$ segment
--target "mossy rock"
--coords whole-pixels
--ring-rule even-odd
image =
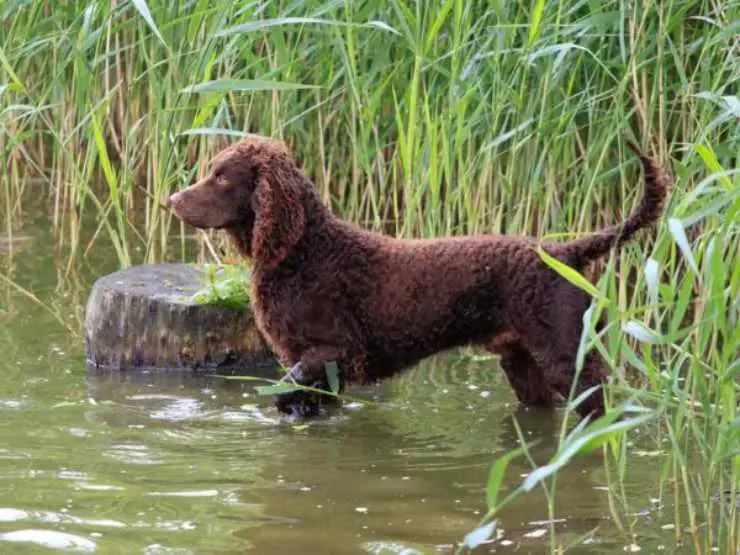
[[[249,372],[250,367],[275,363],[275,359],[264,339],[256,327],[253,314],[248,305],[238,308],[196,303],[191,297],[204,285],[204,270],[196,265],[178,264],[154,264],[136,266],[102,277],[95,282],[87,304],[85,332],[86,353],[89,366],[93,368],[118,370],[137,369],[165,369],[228,373]]]

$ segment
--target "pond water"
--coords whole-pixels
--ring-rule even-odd
[[[516,417],[528,440],[540,440],[532,452],[537,463],[542,465],[554,451],[563,412],[520,409],[494,359],[482,360],[457,354],[441,354],[396,379],[351,393],[377,402],[361,407],[348,407],[333,417],[299,427],[280,419],[268,399],[258,398],[246,383],[174,374],[98,374],[86,372],[82,339],[58,323],[60,319],[79,331],[91,281],[116,265],[90,253],[88,262],[71,265],[53,254],[48,220],[41,218],[27,222],[15,232],[27,236],[14,256],[11,277],[46,305],[40,306],[3,281],[0,286],[0,553],[41,553],[63,548],[78,552],[123,553],[447,553],[476,525],[485,506],[485,485],[492,460],[518,444],[512,417]],[[660,459],[647,456],[631,459],[626,481],[611,503],[603,461],[594,455],[573,461],[559,476],[555,512],[558,541],[573,553],[667,552],[685,552],[676,546],[670,507],[658,514],[655,504]],[[545,553],[548,548],[548,512],[544,494],[539,488],[503,510],[497,540],[478,549],[482,553]],[[532,467],[525,459],[516,459],[504,483],[509,492]],[[4,276],[12,269],[7,252],[0,251],[0,266]],[[623,528],[616,527],[611,515],[616,513]]]

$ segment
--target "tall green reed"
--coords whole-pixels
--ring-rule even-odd
[[[77,228],[86,211],[106,215],[99,224],[125,264],[130,262],[130,246],[143,247],[147,260],[163,256],[173,221],[158,205],[162,196],[202,173],[211,154],[243,131],[285,138],[328,199],[347,217],[406,235],[490,231],[545,232],[553,229],[590,230],[630,204],[635,190],[631,174],[615,189],[616,135],[625,127],[653,140],[660,158],[681,157],[680,144],[696,140],[724,147],[731,119],[732,46],[732,7],[696,2],[631,8],[620,3],[536,3],[530,11],[517,6],[474,4],[451,0],[432,5],[394,0],[365,5],[342,2],[304,2],[282,6],[269,1],[237,4],[129,2],[93,3],[10,2],[4,6],[2,37],[5,155],[22,160],[22,173],[45,178],[54,197],[55,223],[64,229]],[[721,162],[730,167],[731,150],[717,148]]]
[[[676,545],[690,545],[696,553],[736,553],[740,545],[740,415],[738,408],[740,354],[740,266],[736,259],[740,250],[738,170],[722,170],[712,149],[694,143],[709,173],[693,190],[680,195],[652,251],[626,252],[620,263],[642,271],[636,275],[621,276],[611,260],[595,287],[577,272],[543,255],[546,262],[568,279],[593,294],[594,303],[586,322],[595,322],[600,310],[608,310],[610,318],[604,334],[596,335],[592,326],[583,337],[581,349],[597,348],[610,365],[613,382],[607,393],[614,410],[598,421],[588,424],[581,422],[568,432],[568,418],[563,421],[558,449],[547,465],[537,467],[502,501],[497,501],[504,471],[513,457],[527,453],[526,438],[520,435],[522,447],[499,458],[492,467],[487,488],[488,512],[459,546],[458,553],[486,542],[497,526],[497,517],[506,505],[538,484],[545,491],[551,524],[555,517],[557,473],[574,457],[600,447],[604,449],[612,523],[623,532],[626,547],[639,546],[626,491],[625,484],[629,477],[628,463],[645,446],[633,444],[629,436],[634,427],[647,427],[654,437],[653,454],[660,462],[661,474],[652,511],[657,518],[672,517]],[[552,552],[567,550],[551,525],[549,546]],[[619,303],[626,280],[631,280],[633,297],[627,305]]]

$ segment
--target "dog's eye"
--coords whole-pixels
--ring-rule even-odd
[[[220,170],[216,172],[215,171],[214,177],[217,184],[222,185],[226,185],[228,184],[228,180],[226,176],[226,172],[224,170]]]

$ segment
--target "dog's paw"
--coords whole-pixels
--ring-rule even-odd
[[[273,400],[278,411],[296,418],[308,418],[317,416],[320,412],[322,407],[337,406],[340,402],[334,395],[325,395],[315,391],[305,390],[298,390],[274,395]],[[304,375],[302,367],[299,362],[282,378],[281,382],[297,384],[329,392],[330,388],[327,379],[311,379]]]
[[[277,409],[281,412],[295,418],[309,418],[317,416],[319,414],[322,403],[319,395],[311,391],[299,390],[273,396],[273,400]]]

